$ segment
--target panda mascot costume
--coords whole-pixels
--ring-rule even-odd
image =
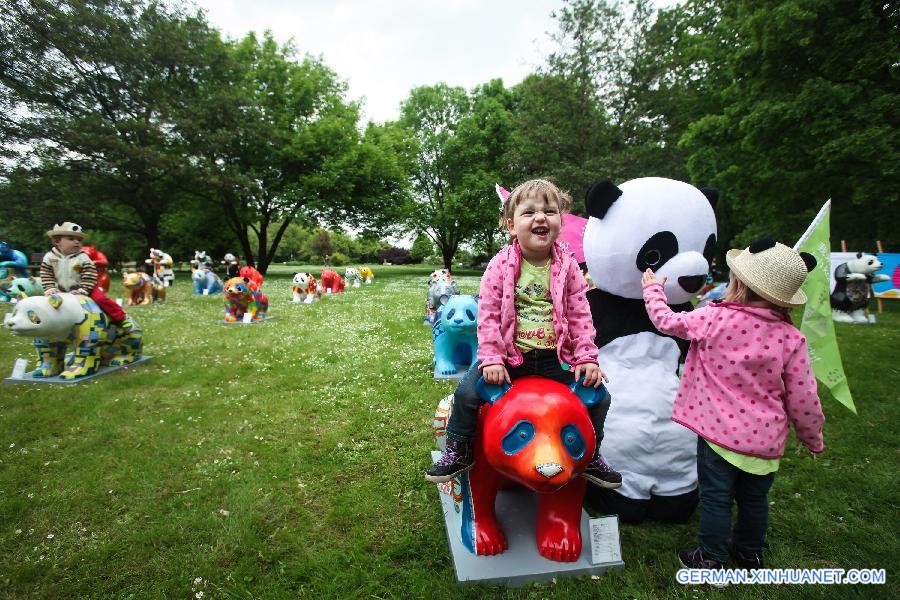
[[[592,509],[618,514],[621,522],[639,523],[647,519],[666,522],[683,522],[690,518],[698,502],[696,459],[697,438],[693,432],[671,420],[673,402],[680,384],[678,370],[687,353],[688,342],[660,333],[651,323],[643,302],[641,275],[649,267],[661,278],[666,277],[665,291],[673,311],[693,310],[690,300],[705,284],[716,242],[715,190],[702,190],[686,183],[663,178],[649,177],[629,181],[617,186],[607,181],[594,183],[586,195],[588,219],[582,244],[588,269],[596,288],[587,293],[597,336],[600,366],[609,377],[608,388],[612,398],[601,449],[605,461],[623,475],[623,486],[617,490],[606,490],[590,485],[586,502]]]

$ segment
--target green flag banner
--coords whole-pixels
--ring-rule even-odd
[[[811,362],[816,378],[828,387],[835,399],[856,414],[856,410],[844,371],[834,329],[830,299],[829,275],[831,271],[830,266],[830,199],[824,205],[807,230],[794,247],[796,251],[808,252],[814,256],[818,265],[808,276],[802,288],[808,299],[804,308],[795,310],[794,321],[800,323],[799,329],[807,338]]]

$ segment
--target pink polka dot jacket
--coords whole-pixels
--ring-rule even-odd
[[[642,289],[649,316],[659,331],[692,341],[674,404],[672,420],[690,429],[703,438],[738,453],[764,458],[782,457],[791,422],[799,439],[813,454],[824,451],[823,433],[824,417],[817,394],[816,380],[812,372],[805,337],[793,326],[785,313],[778,310],[729,302],[713,303],[691,312],[674,313],[666,304],[666,297],[662,284],[652,283]]]
[[[515,306],[515,285],[520,275],[522,256],[518,241],[505,247],[489,262],[481,281],[477,330],[478,340],[477,358],[481,361],[480,368],[496,364],[522,365],[522,353],[514,344],[517,317]],[[574,256],[557,240],[551,250],[550,285],[553,324],[557,339],[557,353],[560,361],[573,366],[585,363],[598,363],[598,349],[594,342],[595,332],[586,295],[587,285]]]

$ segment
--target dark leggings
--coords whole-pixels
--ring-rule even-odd
[[[476,385],[480,376],[480,361],[475,363],[460,381],[454,394],[453,409],[447,427],[447,438],[461,442],[469,442],[475,435],[479,410],[485,401],[477,394]],[[574,373],[561,367],[556,350],[535,350],[523,353],[523,363],[519,366],[506,366],[512,381],[530,375],[538,375],[569,386],[575,380]],[[587,408],[590,419],[594,428],[598,450],[603,437],[603,427],[610,403],[608,395],[605,400]]]

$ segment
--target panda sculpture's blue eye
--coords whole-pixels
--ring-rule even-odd
[[[501,443],[502,450],[508,455],[514,455],[528,445],[535,435],[535,427],[531,422],[523,420],[515,424],[504,437]]]
[[[468,317],[470,320],[474,321],[477,319],[476,318],[473,312],[469,309],[468,308],[465,312]]]
[[[448,320],[453,318],[454,315],[456,311],[454,308],[451,308],[448,312],[446,317]]]
[[[563,427],[561,431],[561,436],[563,445],[569,453],[575,460],[579,460],[584,456],[586,449],[586,443],[581,433],[575,425],[570,424]]]

